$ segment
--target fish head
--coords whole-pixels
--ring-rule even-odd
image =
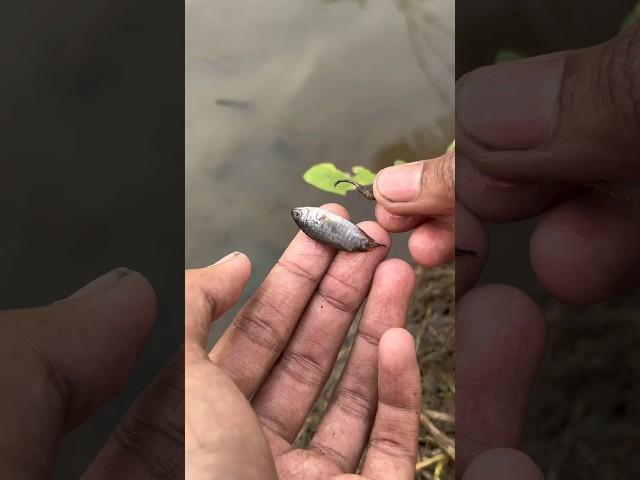
[[[291,214],[296,224],[300,225],[304,223],[306,218],[308,214],[308,208],[306,207],[296,207],[291,210]]]

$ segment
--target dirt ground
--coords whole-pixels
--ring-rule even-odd
[[[453,361],[454,335],[454,266],[450,264],[439,268],[429,270],[417,267],[417,284],[408,315],[407,327],[415,337],[423,384],[423,405],[420,424],[419,453],[415,479],[420,480],[430,479],[445,480],[454,480],[455,441],[454,436],[455,428],[454,417],[455,383]],[[348,357],[357,322],[355,322],[339,356],[333,373],[323,392],[314,407],[296,441],[297,446],[305,445],[312,435],[326,407]]]
[[[547,352],[533,391],[524,438],[524,448],[541,467],[547,480],[564,479],[623,480],[640,478],[640,296],[629,296],[587,309],[570,308],[548,299],[542,299],[548,325]]]

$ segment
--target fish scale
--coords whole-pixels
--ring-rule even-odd
[[[292,209],[291,213],[294,220],[300,229],[309,237],[319,242],[340,250],[352,252],[358,252],[369,251],[377,247],[385,245],[378,243],[356,225],[344,218],[328,210],[322,209],[318,207],[299,207]]]

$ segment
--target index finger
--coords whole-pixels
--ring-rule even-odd
[[[232,323],[210,353],[211,360],[228,374],[243,393],[249,397],[263,381],[288,342],[311,297],[318,287],[320,281],[331,264],[336,253],[335,249],[317,242],[307,236],[299,231],[259,288],[237,314]],[[348,219],[348,212],[339,204],[329,204],[321,206]]]

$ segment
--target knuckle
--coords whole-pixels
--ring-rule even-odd
[[[335,406],[348,415],[354,418],[369,421],[373,417],[374,411],[374,402],[372,398],[365,393],[356,388],[341,386],[336,390],[333,402]]]
[[[422,175],[422,195],[427,195],[432,196],[437,193],[444,198],[453,198],[455,190],[455,152],[452,150],[437,158],[424,161]]]
[[[133,414],[126,417],[116,428],[113,434],[113,439],[116,444],[116,450],[128,452],[141,469],[151,474],[153,478],[169,480],[184,472],[184,436],[181,429],[168,423],[161,425],[148,419],[143,415]]]
[[[307,354],[287,350],[281,357],[281,368],[296,381],[302,384],[308,385],[319,386],[323,385],[327,376],[328,368],[317,361]]]
[[[417,452],[410,446],[414,440],[410,438],[394,438],[389,436],[387,437],[383,437],[371,438],[369,444],[369,448],[374,449],[390,457],[405,459],[415,463]],[[397,436],[401,434],[401,432],[396,432]]]
[[[347,315],[355,315],[359,306],[359,302],[353,301],[348,294],[340,294],[337,292],[332,291],[328,289],[321,289],[317,292],[319,297],[335,309]]]
[[[248,339],[252,343],[268,349],[269,350],[279,352],[284,348],[285,340],[285,335],[273,326],[282,323],[278,320],[284,317],[282,313],[274,306],[270,303],[265,303],[254,298],[234,319],[232,325]]]
[[[613,117],[618,124],[614,126],[623,135],[637,142],[640,125],[640,61],[640,22],[636,22],[615,38],[603,46],[597,74],[597,88],[606,95],[605,105],[610,105],[613,110]]]

